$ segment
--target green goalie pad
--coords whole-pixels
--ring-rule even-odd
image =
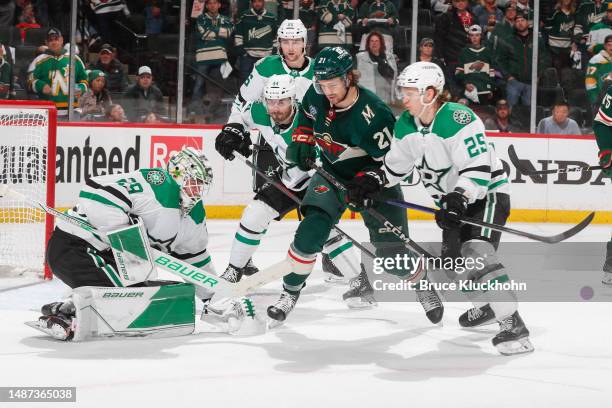
[[[138,223],[112,231],[107,233],[107,237],[111,246],[120,277],[124,286],[129,286],[155,278],[153,274],[155,270],[153,263],[147,236],[143,224],[139,221]]]

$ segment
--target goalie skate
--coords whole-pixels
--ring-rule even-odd
[[[59,314],[61,315],[42,316],[36,321],[25,322],[25,324],[50,336],[58,340],[67,341],[72,340],[74,333],[74,320],[66,316]]]
[[[499,320],[500,331],[492,340],[493,344],[501,354],[506,356],[526,353],[534,351],[534,348],[529,339],[529,332],[517,311],[510,316],[500,321]]]
[[[347,304],[348,307],[352,309],[368,309],[377,306],[377,303],[373,295],[374,291],[369,281],[363,265],[361,265],[361,271],[359,275],[349,281],[349,290],[343,294],[343,299]]]

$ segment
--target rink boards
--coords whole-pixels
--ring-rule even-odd
[[[238,218],[242,210],[252,197],[252,171],[239,161],[227,162],[214,150],[214,140],[220,129],[219,125],[151,125],[91,123],[65,123],[58,126],[56,188],[56,207],[64,208],[72,206],[81,185],[87,177],[130,171],[140,168],[161,166],[172,152],[187,146],[203,148],[214,170],[214,184],[206,200],[207,214],[210,218]],[[612,222],[612,198],[611,179],[603,178],[600,171],[528,177],[520,174],[508,159],[507,146],[514,145],[519,157],[527,161],[537,170],[584,164],[597,164],[597,146],[592,135],[576,136],[488,133],[489,139],[508,171],[512,194],[512,221],[573,222],[583,217],[587,209],[599,212],[595,222]],[[420,204],[434,205],[422,186],[403,187],[406,199]],[[13,176],[21,170],[15,165],[8,147],[0,157],[0,171]],[[15,146],[14,141],[0,138],[0,146]],[[427,215],[411,213],[411,219],[428,219]]]

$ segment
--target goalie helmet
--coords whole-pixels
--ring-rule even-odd
[[[338,77],[344,78],[348,86],[348,82],[346,78],[348,72],[350,72],[353,68],[353,59],[350,53],[341,47],[326,47],[315,57],[314,66],[314,82],[315,89],[319,95],[323,93],[318,84],[318,81],[332,79]]]
[[[198,150],[191,147],[186,147],[175,154],[168,160],[167,171],[180,187],[180,191],[181,207],[183,214],[188,214],[191,210],[202,198],[208,191],[212,183],[213,177],[212,169],[205,155]]]
[[[264,99],[278,100],[288,98],[295,99],[296,93],[296,89],[295,80],[292,76],[288,75],[272,75],[269,80],[264,90]]]
[[[402,99],[403,95],[401,92],[401,88],[417,88],[420,95],[424,94],[427,88],[432,87],[439,93],[442,93],[445,83],[444,75],[441,69],[437,64],[423,61],[419,61],[410,65],[403,70],[397,79],[397,90],[398,98]]]
[[[279,54],[280,52],[280,39],[303,39],[304,44],[304,48],[306,48],[307,40],[307,30],[301,20],[297,19],[296,20],[286,19],[281,24],[277,31],[277,39],[279,46]]]

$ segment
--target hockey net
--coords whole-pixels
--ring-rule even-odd
[[[5,184],[29,198],[54,207],[55,180],[56,112],[54,105],[45,102],[31,101],[0,101],[0,183]],[[53,219],[42,210],[33,208],[28,202],[15,201],[0,197],[0,278],[27,277],[31,279],[51,278],[51,273],[45,263],[45,247],[53,228]]]

